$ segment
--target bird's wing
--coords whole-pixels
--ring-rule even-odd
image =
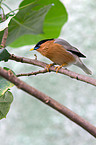
[[[81,53],[78,49],[72,46],[66,41],[62,39],[55,39],[54,43],[57,43],[63,46],[66,50],[71,52],[72,53],[80,57],[87,57]]]

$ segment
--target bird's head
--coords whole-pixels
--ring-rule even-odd
[[[30,49],[30,51],[39,49],[41,45],[42,44],[46,42],[46,41],[55,40],[53,39],[46,39],[39,41],[35,46],[35,47]]]

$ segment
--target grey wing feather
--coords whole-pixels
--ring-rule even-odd
[[[82,54],[79,50],[71,45],[66,41],[62,39],[55,39],[54,43],[57,43],[63,46],[66,50],[71,52],[76,55],[80,57],[86,57],[86,56]]]

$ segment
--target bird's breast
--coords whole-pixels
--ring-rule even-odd
[[[74,63],[76,61],[74,55],[73,54],[69,52],[65,49],[64,48],[62,45],[55,43],[54,44],[54,40],[50,41],[49,43],[49,41],[42,44],[39,49],[36,50],[41,53],[43,55],[48,58],[55,63],[61,65],[65,63],[70,64]]]

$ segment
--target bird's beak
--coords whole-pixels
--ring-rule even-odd
[[[31,48],[30,51],[34,50],[34,48]]]

